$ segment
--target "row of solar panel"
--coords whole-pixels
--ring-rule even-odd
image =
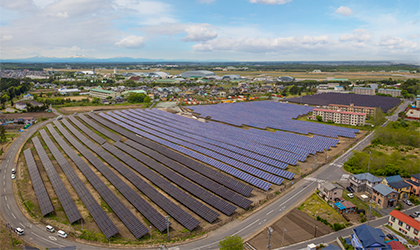
[[[69,181],[72,186],[82,201],[92,217],[95,221],[107,239],[120,232],[111,220],[106,214],[101,207],[96,201],[93,196],[77,175],[76,173],[52,141],[47,134],[43,128],[40,133],[44,141],[55,158]]]
[[[144,140],[135,134],[124,129],[118,126],[113,123],[109,122],[94,114],[90,113],[89,116],[96,121],[105,126],[119,133],[132,140],[137,142],[142,143],[151,148],[176,161],[181,163],[218,183],[223,185],[239,193],[248,197],[252,193],[253,188],[234,179],[217,171],[210,168],[185,156],[174,151],[149,140]]]
[[[48,128],[55,139],[84,175],[118,217],[136,238],[138,239],[145,235],[149,230],[140,221],[116,196],[100,179],[92,170],[73,150],[58,134],[51,125]],[[98,168],[92,160],[96,158],[96,157],[80,144],[58,121],[54,121],[54,123],[58,129],[69,142],[83,155],[91,162],[94,167]]]
[[[84,115],[80,114],[82,115],[77,116],[79,117],[86,123],[91,127],[97,131],[101,133],[107,137],[117,142],[118,140],[119,142],[122,138],[118,135],[108,130],[96,123],[91,120]]]
[[[197,153],[193,151],[177,145],[173,143],[156,137],[149,134],[148,135],[151,139],[164,145],[180,152],[188,155],[194,158],[202,161],[208,164],[220,169],[215,163],[221,163],[211,158]],[[138,134],[142,133],[141,131],[132,126],[126,124],[120,121],[105,114],[100,113],[100,117],[101,116],[113,122]],[[264,190],[268,190],[271,185],[264,181],[258,182],[259,179],[251,176],[247,182],[260,188]],[[243,172],[236,169],[232,167],[228,166],[228,171],[224,171],[234,176],[239,178],[239,174]],[[226,166],[228,165],[222,164]]]

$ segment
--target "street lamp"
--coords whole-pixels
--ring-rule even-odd
[[[152,226],[150,226],[150,242],[152,248]]]
[[[282,247],[284,244],[284,237],[285,231],[288,231],[284,228],[283,232],[282,241]]]
[[[164,217],[166,218],[167,233],[167,240],[169,241],[170,236],[169,235],[169,227],[170,223],[169,220],[170,216],[168,215]]]
[[[271,247],[270,240],[271,242],[271,237],[273,230],[270,226],[269,228],[268,226],[267,231],[269,235],[267,249],[270,249]]]

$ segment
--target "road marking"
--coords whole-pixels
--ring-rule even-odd
[[[24,224],[20,223],[19,224],[24,228],[25,228]]]
[[[58,239],[53,236],[49,236],[49,240],[50,239],[54,241],[58,241],[56,240]]]
[[[317,182],[322,183],[320,182],[325,182],[325,180],[323,180],[311,177],[306,177],[305,179],[310,181]]]
[[[4,193],[6,193],[6,189],[4,187]]]
[[[9,210],[10,210],[9,204],[6,204]]]
[[[272,209],[270,212],[266,213],[266,215],[268,215],[274,211]]]
[[[60,247],[64,247],[64,245],[59,244],[50,240],[43,238],[35,233],[31,232],[31,233],[39,238],[48,242],[56,245]]]
[[[16,218],[16,217],[12,212],[11,215],[12,215],[15,220]]]
[[[4,197],[7,202],[7,196]]]
[[[6,176],[4,174],[3,178],[4,177],[3,179],[5,179]]]
[[[10,159],[6,162],[9,163]]]
[[[245,227],[234,234],[233,235],[239,234],[241,232],[245,230],[251,226],[259,221],[261,219],[257,219],[257,220]]]

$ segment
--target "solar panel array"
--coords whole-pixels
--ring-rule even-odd
[[[218,171],[208,167],[200,162],[194,160],[175,151],[152,141],[144,139],[131,132],[120,127],[94,114],[90,113],[89,116],[96,121],[105,126],[117,132],[134,141],[142,144],[180,163],[210,179],[245,196],[249,197],[253,189],[252,187],[245,184],[237,180]]]
[[[48,177],[59,200],[71,224],[83,218],[80,213],[65,186],[48,156],[43,147],[38,137],[33,137],[32,141],[44,167],[47,173]]]
[[[334,104],[347,105],[354,104],[354,106],[373,107],[377,107],[381,108],[383,112],[387,112],[390,109],[398,105],[400,101],[398,98],[384,96],[368,95],[351,94],[333,93],[321,93],[316,95],[297,97],[288,99],[289,103],[290,102],[313,105],[326,106],[330,104]]]
[[[58,134],[52,132],[53,128],[49,127],[51,133],[66,153],[78,167],[91,184],[97,191],[114,212],[136,238],[138,239],[148,233],[148,228],[142,224],[138,218],[134,216],[131,212],[108,187],[76,153],[71,148]],[[54,123],[59,130],[63,135],[81,154],[85,156],[92,165],[98,169],[108,168],[99,161],[102,164],[96,164],[98,159],[75,139],[58,121],[54,121]],[[123,182],[120,179],[119,182]]]
[[[113,145],[123,150],[139,160],[141,158],[135,152],[139,151],[148,156],[164,164],[174,171],[184,176],[190,180],[206,188],[214,193],[239,206],[246,209],[253,203],[249,200],[208,178],[184,166],[160,153],[157,152],[142,145],[131,140],[127,140],[124,144],[118,142]],[[135,149],[130,152],[128,145]]]
[[[43,128],[40,132],[42,137],[44,141],[64,172],[67,178],[76,192],[95,221],[107,239],[117,234],[119,231],[118,229],[96,201],[93,196],[86,187],[73,169],[52,141],[47,134]],[[46,125],[57,137],[58,135],[53,128],[51,124]]]
[[[47,192],[44,184],[40,175],[34,159],[30,149],[25,149],[24,154],[31,179],[38,202],[41,210],[41,214],[44,216],[54,211],[54,208],[51,202]]]
[[[299,105],[273,102],[269,101],[262,101],[258,102],[254,102],[227,104],[207,105],[188,107],[204,117],[210,116],[212,120],[220,121],[238,126],[245,125],[264,129],[271,128],[303,134],[310,134],[308,133],[332,137],[336,137],[341,136],[354,138],[358,130],[304,121],[296,120],[293,119],[312,111],[315,107],[310,107]]]
[[[166,228],[166,218],[157,211],[145,200],[131,188],[108,167],[100,160],[98,158],[94,157],[92,153],[86,151],[85,156],[114,186],[136,209],[160,231],[164,231]],[[120,173],[131,182],[134,186],[145,194],[150,198],[155,198],[147,192],[151,189],[150,185],[148,184],[111,155],[84,136],[64,118],[63,122],[72,133],[90,149],[103,159],[112,167]],[[153,195],[160,196],[159,192],[154,190]]]
[[[82,114],[81,113],[78,117],[80,118],[86,123],[94,129],[116,142],[121,140],[122,138],[116,134],[110,131],[99,125]]]
[[[187,191],[221,212],[229,216],[235,213],[236,207],[219,198],[196,184],[191,182],[182,176],[167,168],[155,160],[122,143],[120,143],[114,146],[116,146],[144,164],[146,166],[151,168],[180,187]],[[184,196],[179,189],[150,170],[132,158],[128,157],[123,157],[125,154],[113,147],[114,154],[148,179],[160,187],[171,196],[177,191],[177,197],[183,198]],[[188,196],[181,201],[183,203],[196,202]],[[197,207],[198,210],[207,210],[207,207]],[[204,214],[209,212],[216,214],[211,210],[204,213]],[[104,146],[104,148],[109,148],[109,144]],[[214,217],[217,219],[218,215]]]
[[[259,171],[254,168],[250,167],[241,168],[243,166],[236,166],[241,169],[239,170],[214,159],[205,155],[196,152],[163,139],[147,134],[148,138],[164,145],[175,150],[185,154],[195,159],[199,160],[208,164],[227,173],[236,177],[248,183],[264,190],[268,190],[271,186],[271,184],[267,182],[257,178],[247,173],[248,172],[254,175],[254,171]],[[100,117],[101,116],[117,124],[134,132],[139,135],[142,134],[146,134],[140,130],[128,124],[133,122],[128,121],[125,123],[120,121],[105,114],[100,113]],[[268,175],[268,173],[263,173]]]
[[[99,135],[92,131],[84,125],[73,116],[69,116],[68,118],[80,129],[86,134],[90,137],[95,141],[101,145],[105,143],[106,141],[105,139],[99,136]]]

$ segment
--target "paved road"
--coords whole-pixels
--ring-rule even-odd
[[[323,166],[311,175],[295,184],[292,190],[285,195],[242,221],[236,220],[221,228],[210,233],[206,238],[190,243],[180,245],[179,249],[189,249],[193,250],[204,249],[217,249],[218,242],[227,236],[236,235],[245,238],[275,222],[277,217],[282,214],[289,208],[294,206],[299,201],[309,192],[312,192],[316,187],[319,180],[339,180],[343,173],[340,168],[345,161],[352,156],[352,150],[360,150],[367,146],[372,138],[372,135],[368,135],[351,149],[334,161],[333,164],[328,164]],[[91,250],[102,249],[97,247],[85,245],[56,237],[56,235],[46,232],[43,226],[38,227],[30,223],[19,210],[12,190],[11,169],[15,167],[14,160],[22,143],[41,127],[50,121],[48,121],[34,125],[14,142],[7,152],[3,161],[0,165],[1,180],[0,181],[0,194],[1,198],[0,207],[0,211],[6,221],[10,222],[13,227],[24,227],[26,235],[22,236],[40,247],[51,247],[76,246],[80,250]],[[397,120],[398,110],[389,120]],[[404,109],[408,103],[407,102],[398,109],[400,110]],[[19,237],[15,234],[14,237]]]

